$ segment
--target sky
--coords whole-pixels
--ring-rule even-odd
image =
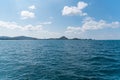
[[[0,5],[0,36],[27,36],[39,38],[55,38],[63,36],[65,36],[69,38],[75,38],[73,37],[81,38],[85,38],[90,39],[88,38],[97,39],[120,39],[120,9],[119,11],[120,5],[120,0],[1,0]]]

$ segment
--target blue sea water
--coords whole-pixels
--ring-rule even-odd
[[[120,41],[114,40],[87,40],[3,40],[5,41],[0,41],[0,80],[120,80]]]

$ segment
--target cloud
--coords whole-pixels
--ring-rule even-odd
[[[10,35],[15,36],[22,35],[34,37],[39,38],[48,38],[52,37],[50,38],[60,37],[61,35],[61,33],[57,32],[53,32],[52,30],[52,32],[45,29],[44,28],[43,26],[45,26],[40,24],[34,25],[30,24],[26,25],[23,26],[18,24],[19,23],[14,22],[0,21],[0,30],[1,30],[0,34],[2,34],[3,36],[3,32],[5,37],[6,36],[12,36]],[[11,31],[6,33],[7,32],[4,31]]]
[[[38,31],[42,30],[42,25],[38,25],[34,26],[30,24],[28,25],[23,26],[19,25],[15,22],[10,22],[0,21],[0,27],[10,29],[15,29],[22,30],[26,31],[24,30],[29,31]]]
[[[36,9],[35,5],[32,5],[28,7],[30,10],[35,10]]]
[[[66,32],[69,33],[69,32],[72,33],[77,33],[84,32],[90,30],[97,30],[107,28],[116,28],[120,27],[120,22],[117,21],[109,23],[104,20],[101,20],[97,21],[90,17],[88,17],[84,19],[83,22],[82,26],[80,27],[69,27],[71,26],[67,27],[67,28]]]
[[[77,8],[81,10],[87,7],[89,5],[87,3],[83,2],[78,2],[77,7]]]
[[[23,10],[25,11],[21,11],[21,15],[22,19],[34,18],[35,17],[35,13],[29,11]]]
[[[53,23],[49,21],[47,22],[39,23],[42,25],[49,25]]]
[[[70,6],[65,6],[62,11],[62,15],[78,15],[79,13],[80,16],[84,16],[88,14],[86,12],[85,14],[82,10],[88,6],[88,4],[84,2],[80,1],[81,2],[78,2],[77,6],[72,6],[68,7]]]
[[[70,26],[66,28],[68,29],[64,32],[69,33],[77,33],[81,32],[81,27],[72,27]]]

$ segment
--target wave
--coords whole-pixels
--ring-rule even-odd
[[[95,56],[97,57],[93,57],[89,59],[86,60],[89,61],[93,61],[106,62],[117,62],[117,60],[113,58],[103,56],[99,57],[101,56]]]

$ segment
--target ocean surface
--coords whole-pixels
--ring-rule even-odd
[[[4,41],[0,41],[0,80],[120,80],[120,41],[118,40],[2,40]]]

